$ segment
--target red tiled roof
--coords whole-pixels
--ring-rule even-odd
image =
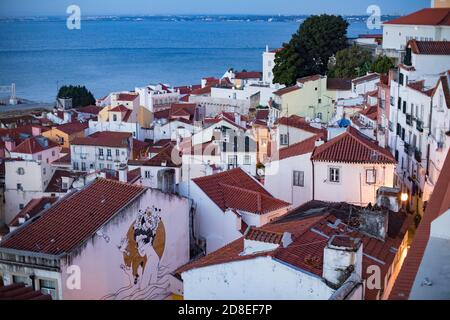
[[[370,119],[375,121],[377,119],[378,115],[378,108],[375,104],[375,106],[371,106],[367,108],[359,113],[365,116]]]
[[[244,239],[249,240],[262,242],[276,244],[280,244],[282,240],[283,236],[283,233],[279,232],[273,232],[264,230],[254,227],[250,227],[250,228],[244,237]]]
[[[339,162],[356,163],[379,163],[394,164],[396,163],[395,159],[388,150],[377,145],[357,131],[355,128],[349,127],[346,132],[340,135],[320,146],[316,148],[312,156],[312,160],[317,161]]]
[[[184,116],[188,116],[192,119],[194,117],[196,108],[196,104],[190,103],[175,103],[171,105],[170,112],[170,116],[168,117],[172,118]]]
[[[169,143],[163,147],[153,151],[157,152],[157,154],[149,159],[129,160],[128,163],[129,165],[142,166],[169,167],[180,167],[182,163],[174,163],[172,155],[173,150],[175,147],[175,143]]]
[[[71,252],[82,244],[100,228],[132,201],[145,192],[146,188],[139,186],[102,179],[97,179],[87,187],[64,198],[42,214],[40,218],[30,222],[27,226],[7,235],[1,243],[0,247],[55,255],[66,254]]]
[[[413,53],[421,55],[450,55],[450,41],[420,41],[413,39],[408,42],[408,47],[410,47]]]
[[[312,153],[315,148],[316,142],[317,141],[321,139],[317,135],[300,142],[279,150],[279,160],[281,160],[292,157],[302,155],[309,153]]]
[[[257,182],[240,168],[239,168],[204,177],[193,179],[193,182],[197,184],[204,193],[220,208],[225,211],[228,208],[241,210],[259,214],[263,214],[278,209],[289,206],[289,204],[281,200],[275,198],[269,193]]]
[[[399,18],[384,22],[384,24],[389,24],[412,25],[418,25],[441,26],[450,26],[450,8],[426,8],[410,14]]]
[[[19,226],[19,219],[22,218],[28,220],[32,218],[36,215],[38,214],[46,208],[46,206],[51,205],[56,202],[58,198],[56,197],[44,197],[40,198],[36,198],[29,201],[27,205],[15,216],[9,224],[11,226]]]
[[[352,85],[351,80],[351,79],[331,78],[327,78],[327,89],[330,90],[351,90]]]
[[[38,153],[51,148],[57,147],[59,146],[47,138],[40,136],[36,137],[32,137],[27,139],[14,148],[11,152],[18,153],[27,154],[31,154]]]
[[[246,255],[242,255],[244,247],[243,237],[216,251],[196,261],[190,263],[178,269],[175,273],[181,273],[193,269],[219,264],[239,261],[264,256],[268,256],[321,277],[323,272],[323,253],[329,239],[334,235],[342,235],[361,239],[363,246],[363,271],[370,265],[378,265],[382,272],[382,280],[387,273],[394,260],[396,252],[403,240],[410,222],[410,217],[403,213],[389,213],[389,222],[390,230],[384,241],[369,236],[353,228],[347,228],[350,204],[332,204],[311,202],[293,210],[288,214],[270,223],[255,229],[260,231],[262,235],[255,234],[252,238],[264,237],[264,232],[280,234],[286,232],[291,233],[293,242],[286,247],[281,247],[269,252]],[[366,299],[371,300],[377,297],[379,290],[370,290],[366,288]],[[311,209],[323,209],[316,214],[312,215],[306,214]],[[364,272],[363,276],[364,280],[371,275]],[[353,209],[355,214],[358,209]]]
[[[13,284],[6,286],[0,286],[0,300],[52,300],[51,296],[47,294],[44,294],[40,291],[36,291],[31,287],[26,287],[25,284]]]
[[[282,96],[289,93],[302,89],[299,86],[295,85],[293,86],[284,88],[274,92],[273,94],[278,96]]]
[[[131,94],[121,93],[117,95],[117,100],[120,101],[134,101],[138,96],[138,94]]]
[[[62,170],[55,170],[51,179],[47,186],[47,187],[45,191],[47,193],[66,193],[67,191],[66,189],[62,189],[62,179],[63,177],[67,177],[75,179],[81,176],[85,175],[85,173]]]
[[[256,119],[258,120],[262,120],[267,121],[269,116],[269,109],[258,109],[256,113]]]
[[[261,79],[262,77],[262,73],[260,72],[236,72],[235,77],[237,79]]]
[[[169,119],[170,114],[171,110],[170,108],[165,108],[167,109],[160,110],[155,112],[154,114],[154,118],[155,120],[160,119]]]
[[[58,159],[52,162],[52,164],[70,164],[71,162],[71,154],[69,153],[65,155],[66,156],[61,157]]]
[[[450,152],[449,152],[444,163],[443,167],[422,219],[417,230],[411,246],[406,257],[389,297],[392,300],[406,300],[409,296],[426,249],[430,235],[431,223],[450,208]]]
[[[103,108],[102,107],[98,107],[93,105],[89,106],[88,106],[77,108],[76,111],[80,113],[85,113],[94,115],[98,115],[99,113]]]
[[[69,123],[64,124],[54,127],[57,129],[65,133],[70,135],[71,134],[83,131],[89,127],[89,124],[86,122],[71,122]]]
[[[297,79],[297,83],[301,83],[303,84],[310,81],[316,81],[322,78],[324,76],[318,75],[310,75],[312,76],[308,76]]]
[[[361,77],[356,78],[352,80],[352,83],[357,84],[369,81],[374,81],[372,80],[380,79],[380,74],[376,73],[372,73]]]
[[[127,112],[131,109],[129,109],[123,105],[119,105],[109,110],[109,112]]]
[[[313,127],[302,117],[297,116],[295,115],[291,115],[293,116],[279,118],[276,123],[276,124],[280,125],[284,125],[295,128],[319,135],[324,138],[327,136],[326,131],[326,130]]]
[[[103,146],[108,147],[127,148],[129,147],[129,139],[133,134],[126,132],[121,132],[103,131],[101,132],[97,132],[87,137],[78,137],[73,140],[71,144],[75,145]]]
[[[191,92],[191,95],[203,95],[210,94],[211,92],[211,90],[212,86],[206,86],[203,88],[196,89]]]

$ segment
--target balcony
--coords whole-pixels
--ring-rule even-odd
[[[413,122],[412,115],[408,114],[406,114],[406,124],[410,126],[412,126]]]
[[[388,124],[389,130],[390,132],[394,132],[394,126],[393,122],[389,121]]]
[[[423,121],[416,119],[416,128],[419,132],[423,132],[424,130],[423,124],[424,125]]]
[[[411,146],[410,144],[405,142],[404,145],[404,151],[407,155],[411,155],[412,152],[410,151],[412,151]]]
[[[419,164],[422,160],[422,152],[417,149],[415,149],[414,155],[415,157],[415,159]]]

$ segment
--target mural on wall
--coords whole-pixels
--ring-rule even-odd
[[[102,297],[102,299],[155,299],[163,297],[167,294],[167,290],[169,286],[169,276],[168,267],[163,265],[161,261],[165,251],[166,241],[166,232],[164,224],[161,217],[161,209],[154,207],[139,210],[136,218],[133,224],[131,224],[121,241],[117,246],[123,257],[123,262],[120,267],[127,276],[129,283],[115,292]]]

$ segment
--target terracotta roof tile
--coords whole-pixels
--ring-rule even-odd
[[[352,84],[351,79],[331,78],[327,78],[327,89],[330,90],[351,90]]]
[[[123,105],[119,105],[109,110],[109,112],[127,112],[131,109],[129,109]]]
[[[18,229],[5,237],[0,243],[0,248],[9,248],[18,250],[36,252],[55,255],[65,254],[69,253],[83,243],[111,218],[136,198],[145,192],[146,188],[104,179],[97,179],[87,187],[64,198],[42,214],[39,219],[32,220],[26,227]]]
[[[327,134],[325,129],[320,129],[312,126],[302,117],[297,116],[295,115],[291,115],[293,116],[279,118],[276,123],[278,125],[285,125],[291,127],[292,127],[316,134],[323,138],[326,138]]]
[[[58,198],[56,197],[44,197],[40,198],[36,198],[29,201],[27,205],[13,218],[9,224],[9,226],[19,226],[19,218],[23,218],[27,220],[31,219],[49,206],[56,202]]]
[[[413,13],[399,18],[384,22],[384,24],[417,25],[442,26],[450,26],[450,8],[426,8]]]
[[[36,291],[31,288],[33,287],[27,287],[23,284],[12,284],[5,286],[0,286],[0,300],[52,300],[51,296],[47,294],[44,294],[40,291]]]
[[[129,143],[129,139],[133,134],[126,132],[121,132],[103,131],[101,132],[97,132],[87,137],[78,137],[73,140],[71,144],[74,145],[79,145],[100,146],[109,147],[126,148],[130,147]]]
[[[37,137],[32,137],[27,139],[15,147],[11,152],[17,153],[28,154],[33,154],[41,152],[45,150],[57,147],[59,146],[47,138],[40,136],[35,136]]]
[[[274,92],[273,94],[278,96],[282,96],[289,93],[302,89],[299,86],[295,85],[293,86],[287,87]]]
[[[120,101],[134,101],[140,95],[136,94],[131,94],[121,93],[117,95],[117,100]]]
[[[65,133],[70,135],[71,134],[83,131],[89,127],[89,124],[86,122],[71,122],[69,123],[64,124],[54,127],[57,129]]]
[[[320,137],[317,135],[300,142],[279,150],[279,160],[281,160],[292,157],[302,155],[309,153],[312,153],[316,146],[316,141],[320,140]]]
[[[260,72],[236,72],[235,77],[237,79],[261,79],[262,77],[262,73]]]
[[[320,146],[316,148],[312,156],[312,160],[317,161],[339,162],[358,163],[379,163],[394,164],[396,163],[395,159],[388,150],[377,145],[357,131],[355,128],[349,127],[346,132],[340,135]]]
[[[413,53],[421,55],[450,55],[450,41],[420,41],[413,39],[408,42],[408,47],[410,47]]]
[[[289,204],[281,200],[275,198],[269,193],[256,181],[241,169],[237,168],[232,170],[204,177],[193,179],[193,182],[198,185],[203,192],[220,208],[225,211],[227,208],[234,209],[238,209],[254,213],[261,214],[289,206]]]

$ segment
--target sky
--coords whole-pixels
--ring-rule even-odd
[[[430,0],[274,0],[155,0],[0,0],[0,16],[31,16],[50,15],[61,16],[66,15],[67,6],[74,4],[80,6],[82,15],[152,15],[181,14],[248,14],[293,15],[327,13],[351,15],[365,15],[367,8],[371,5],[379,5],[382,14],[402,15],[413,12],[425,7],[430,7]]]

